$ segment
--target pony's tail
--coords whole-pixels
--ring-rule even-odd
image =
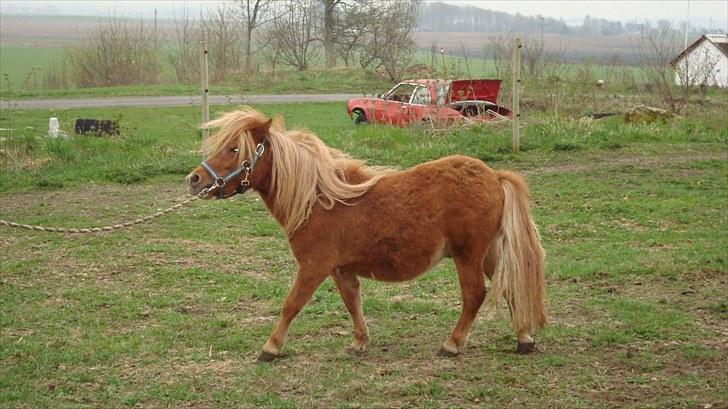
[[[523,332],[531,333],[545,325],[547,318],[544,271],[544,251],[541,245],[539,233],[530,213],[530,196],[525,180],[514,172],[498,171],[497,176],[504,192],[504,203],[500,229],[490,247],[488,256],[495,266],[491,279],[492,285],[490,297],[491,303],[496,303],[504,297],[510,309],[513,328],[519,334]]]

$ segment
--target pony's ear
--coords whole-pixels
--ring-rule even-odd
[[[252,129],[252,133],[256,142],[258,142],[269,135],[270,129],[273,122],[272,118],[264,122],[259,124]]]

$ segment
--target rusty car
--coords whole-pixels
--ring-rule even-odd
[[[497,104],[501,81],[496,79],[450,80],[418,79],[402,81],[386,93],[373,97],[362,97],[349,100],[347,106],[347,113],[357,125],[370,123],[389,124],[403,127],[411,124],[432,123],[437,125],[458,123],[464,121],[485,121],[512,117],[512,111]]]

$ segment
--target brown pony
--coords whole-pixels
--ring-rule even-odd
[[[256,191],[285,231],[298,266],[296,279],[284,303],[279,321],[262,349],[259,360],[269,361],[279,356],[290,323],[326,277],[332,277],[355,324],[351,351],[364,352],[369,342],[368,330],[363,316],[359,288],[359,277],[395,282],[413,279],[433,267],[444,257],[452,257],[457,268],[462,300],[462,313],[452,333],[439,352],[450,357],[464,351],[470,327],[486,295],[485,276],[492,282],[491,300],[506,299],[518,342],[517,352],[526,353],[536,351],[532,333],[546,323],[544,253],[529,208],[529,195],[525,181],[515,173],[493,170],[477,159],[463,156],[451,156],[403,170],[370,166],[326,145],[314,135],[306,131],[288,130],[249,107],[244,107],[205,124],[219,131],[203,142],[203,153],[209,159],[186,176],[189,192],[207,197],[229,197],[250,187]]]

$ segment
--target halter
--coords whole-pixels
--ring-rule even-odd
[[[200,164],[214,180],[214,184],[203,190],[200,195],[205,195],[217,188],[218,190],[218,196],[220,199],[225,198],[224,193],[224,186],[231,180],[242,173],[244,173],[244,177],[234,194],[243,194],[250,186],[250,182],[249,177],[254,168],[257,161],[263,154],[265,150],[264,145],[266,141],[265,139],[257,145],[254,153],[249,160],[244,161],[224,177],[217,174],[217,173],[205,160]]]

